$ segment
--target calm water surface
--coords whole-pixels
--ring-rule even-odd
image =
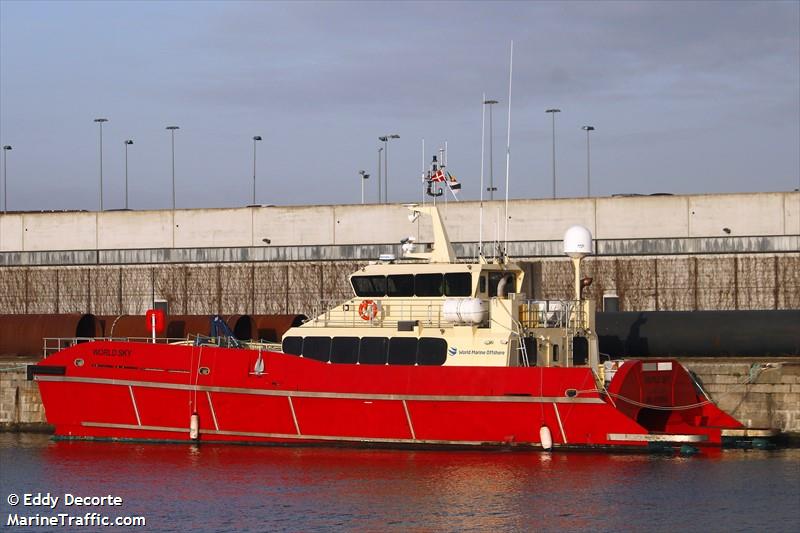
[[[135,515],[146,517],[147,527],[133,530],[170,531],[542,531],[800,531],[800,449],[772,451],[717,451],[689,458],[667,456],[578,453],[492,452],[445,452],[203,445],[199,446],[55,441],[44,435],[0,434],[0,529],[46,530],[42,528],[7,528],[8,513],[52,515],[62,511],[83,515],[88,509],[110,516]],[[61,504],[56,510],[8,505],[8,494],[38,493],[96,496],[110,494],[124,498],[123,507],[65,509]]]

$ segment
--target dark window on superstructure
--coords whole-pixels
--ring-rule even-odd
[[[305,337],[303,344],[303,356],[309,358],[324,362],[328,362],[330,358],[331,338],[329,337]]]
[[[436,338],[421,338],[418,343],[417,362],[419,365],[434,366],[439,366],[445,363],[447,355],[447,344],[444,339]]]
[[[482,274],[479,279],[479,292],[485,294],[486,292],[486,277]]]
[[[357,296],[366,297],[381,297],[386,295],[386,276],[353,276],[351,279],[354,290]]]
[[[443,274],[417,274],[415,277],[415,295],[422,297],[435,297],[443,295]]]
[[[388,359],[389,364],[394,365],[414,365],[416,361],[417,343],[417,338],[394,337],[389,340]]]
[[[472,295],[472,277],[470,273],[448,273],[444,275],[444,293],[447,296],[462,297]]]
[[[387,360],[387,339],[382,337],[365,337],[360,340],[359,363],[362,364],[386,364]]]
[[[523,341],[528,360],[528,364],[531,366],[537,366],[538,347],[536,337],[529,336],[527,337],[523,337]],[[522,353],[520,353],[520,358],[519,362],[520,366],[524,366],[524,362],[522,359]]]
[[[331,363],[341,363],[354,364],[358,361],[359,341],[358,337],[336,337],[332,339],[331,354]]]
[[[588,360],[588,352],[589,350],[588,339],[584,337],[573,337],[573,366],[579,366],[586,365]]]
[[[303,341],[302,337],[284,337],[282,344],[282,350],[285,354],[296,355],[301,355],[302,351],[302,343]]]
[[[411,274],[405,274],[403,275],[391,275],[387,276],[387,296],[392,297],[410,297],[414,295],[414,276]]]
[[[559,345],[555,344],[553,345],[552,346],[552,360],[556,363],[559,359]]]

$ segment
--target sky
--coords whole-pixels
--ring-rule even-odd
[[[175,179],[177,208],[236,207],[252,203],[254,136],[258,134],[256,203],[280,205],[361,203],[361,169],[372,176],[365,182],[367,202],[377,202],[378,135],[399,134],[388,145],[388,198],[390,202],[420,201],[424,142],[426,163],[447,142],[449,171],[463,183],[460,200],[480,198],[482,131],[484,135],[484,187],[489,185],[489,115],[482,96],[500,101],[492,107],[493,171],[497,198],[505,196],[510,46],[513,39],[509,173],[511,198],[550,198],[553,194],[553,117],[555,121],[556,196],[587,197],[587,133],[580,128],[590,124],[591,195],[672,193],[681,194],[787,191],[800,187],[800,1],[656,2],[499,2],[245,2],[183,1],[97,2],[0,0],[0,144],[14,147],[5,153],[8,211],[99,209],[100,137],[96,118],[103,117],[103,208],[124,208],[125,139],[135,141],[128,146],[129,208],[162,210],[172,206],[171,126],[175,124]],[[555,117],[544,110],[561,109]]]

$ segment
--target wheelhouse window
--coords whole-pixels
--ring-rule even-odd
[[[427,366],[439,366],[444,364],[447,356],[447,344],[444,339],[436,338],[421,338],[418,343],[417,356],[417,364]]]
[[[416,296],[425,297],[435,297],[443,295],[443,274],[417,274],[415,277],[415,287],[414,291]]]
[[[306,358],[339,364],[356,364],[354,363],[381,365],[406,365],[441,366],[447,361],[447,342],[439,338],[394,337],[389,339],[384,337],[365,337],[360,339],[356,337],[327,337],[312,336],[308,337],[286,337],[283,341],[283,350],[285,354],[302,355]]]
[[[354,290],[357,296],[366,297],[381,297],[386,295],[386,276],[353,276],[351,280]]]
[[[444,275],[444,294],[447,296],[454,296],[463,297],[472,295],[472,277],[470,273],[449,273]]]
[[[283,353],[293,355],[298,355],[298,356],[302,354],[302,349],[303,337],[287,337],[283,339],[282,345],[282,349]]]
[[[359,338],[355,337],[336,337],[332,339],[331,352],[331,363],[337,363],[354,364],[358,362],[359,344]]]
[[[414,276],[411,274],[406,274],[404,275],[391,275],[387,276],[387,296],[392,297],[410,297],[414,295]]]
[[[309,358],[324,362],[328,362],[330,358],[331,342],[331,337],[306,337],[303,342],[303,356]]]
[[[418,342],[416,338],[395,337],[390,339],[388,353],[388,362],[392,365],[412,365],[416,364],[417,346]]]
[[[381,337],[363,337],[360,342],[360,348],[358,360],[360,364],[387,364],[387,338]]]

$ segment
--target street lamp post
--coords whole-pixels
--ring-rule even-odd
[[[555,114],[560,112],[562,110],[553,108],[545,111],[546,113],[550,113],[552,116],[552,197],[556,199],[556,170],[555,147]]]
[[[490,133],[489,140],[490,148],[489,152],[490,166],[490,185],[487,189],[488,192],[490,192],[490,200],[493,200],[494,196],[494,192],[498,189],[494,186],[493,177],[493,130],[492,109],[493,105],[499,102],[496,100],[485,100],[483,104],[488,105],[489,109],[490,125]]]
[[[262,141],[262,137],[257,135],[252,138],[253,140],[253,186],[252,205],[256,205],[256,144],[258,141]]]
[[[587,147],[587,197],[591,197],[590,178],[590,132],[595,130],[595,127],[588,125],[582,126],[582,130],[586,131]]]
[[[93,121],[99,124],[100,142],[99,146],[100,146],[100,198],[99,196],[100,204],[100,211],[103,211],[103,127],[102,129],[103,123],[109,120],[105,118],[97,118]]]
[[[176,200],[175,177],[175,158],[174,139],[174,135],[176,130],[181,128],[178,126],[169,126],[165,128],[171,132],[172,166],[172,209],[174,210],[176,207]]]
[[[378,177],[377,181],[378,185],[378,203],[380,204],[382,201],[382,157],[383,147],[378,147]]]
[[[3,157],[4,155],[3,168],[4,182],[3,189],[3,199],[4,197],[3,209],[4,215],[7,211],[7,184],[8,180],[7,173],[7,155],[8,151],[12,150],[12,145],[3,145]]]
[[[388,203],[388,141],[391,139],[398,139],[401,137],[397,134],[388,134],[377,138],[384,143],[384,197],[385,203]]]
[[[124,206],[127,211],[129,205],[128,202],[128,147],[134,144],[133,140],[129,139],[124,141],[125,149],[125,202]]]
[[[360,169],[359,174],[361,177],[361,205],[365,204],[365,184],[366,180],[371,176],[364,171],[365,170],[361,170]]]

